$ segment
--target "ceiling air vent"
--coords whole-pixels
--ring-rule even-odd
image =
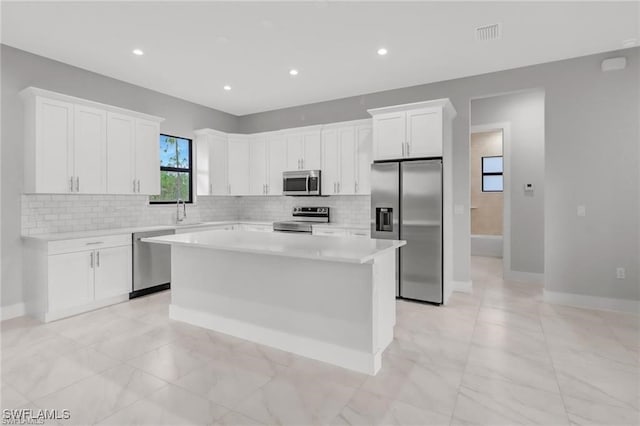
[[[476,28],[476,39],[479,41],[488,41],[500,39],[502,35],[502,27],[500,23],[496,24],[487,25]]]

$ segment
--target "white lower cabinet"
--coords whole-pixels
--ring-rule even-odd
[[[49,256],[48,262],[49,276],[49,287],[48,308],[52,311],[57,311],[87,304],[94,300],[94,290],[93,286],[94,270],[92,263],[94,251],[80,251],[82,252],[68,253]]]
[[[47,322],[127,300],[132,287],[132,257],[131,234],[113,236],[53,241],[29,240],[25,241],[25,261],[34,266],[25,272],[27,312],[45,322]]]
[[[114,247],[97,250],[95,251],[94,268],[94,299],[99,300],[109,298],[120,295],[129,293],[131,289],[131,264],[132,260],[131,245],[127,246]]]

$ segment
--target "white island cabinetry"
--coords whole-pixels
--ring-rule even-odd
[[[145,242],[172,245],[172,301],[170,307],[171,318],[357,371],[373,375],[380,370],[382,353],[392,340],[395,321],[395,251],[405,242],[362,238],[336,238],[280,233],[237,231],[209,231],[149,238]]]

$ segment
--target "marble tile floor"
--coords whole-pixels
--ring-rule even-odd
[[[384,354],[382,371],[373,378],[239,339],[168,320],[169,291],[44,325],[25,317],[2,322],[1,408],[70,409],[71,419],[58,422],[64,425],[457,425],[477,424],[494,425],[540,424],[545,425],[640,425],[640,324],[637,316],[544,304],[541,286],[502,281],[500,259],[475,257],[472,261],[474,294],[455,293],[446,308],[399,301],[394,341]]]

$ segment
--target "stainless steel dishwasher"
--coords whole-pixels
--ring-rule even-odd
[[[168,245],[152,244],[141,241],[144,238],[175,234],[175,229],[158,230],[141,232],[132,234],[133,246],[133,280],[132,291],[130,294],[130,299],[170,288],[171,272],[171,247]]]

